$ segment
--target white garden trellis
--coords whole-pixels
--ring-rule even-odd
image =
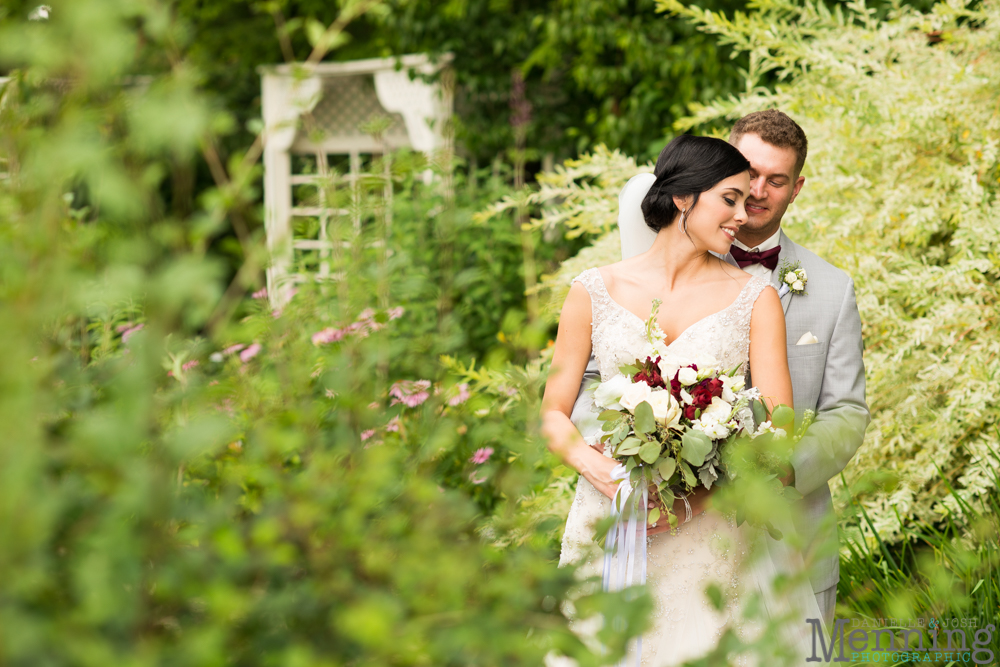
[[[366,157],[406,146],[429,154],[447,146],[447,126],[453,103],[450,86],[438,83],[449,79],[443,75],[430,84],[418,76],[436,73],[442,66],[422,54],[402,57],[309,65],[292,64],[260,68],[264,124],[264,194],[266,234],[271,263],[267,271],[268,292],[275,307],[285,302],[294,283],[315,279],[336,279],[330,263],[335,249],[328,233],[331,222],[350,222],[356,231],[361,231],[361,213],[355,206],[349,209],[334,207],[328,196],[332,188],[341,187],[356,191],[366,165]],[[381,116],[391,123],[378,137],[364,131],[365,124]],[[392,187],[387,185],[384,196],[391,199]]]

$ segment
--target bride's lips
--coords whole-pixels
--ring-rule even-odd
[[[722,231],[729,237],[731,241],[735,240],[737,231],[735,228],[721,227]]]

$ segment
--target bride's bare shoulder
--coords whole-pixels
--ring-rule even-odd
[[[625,260],[599,267],[597,267],[602,279],[609,291],[614,291],[615,286],[620,284],[625,285],[633,285],[637,280],[637,275],[639,271],[635,258],[631,258]]]

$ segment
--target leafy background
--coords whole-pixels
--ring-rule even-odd
[[[0,64],[10,79],[0,91],[0,419],[0,571],[17,574],[0,578],[0,662],[7,664],[537,664],[552,649],[593,665],[600,662],[570,629],[563,610],[621,615],[631,634],[642,629],[648,600],[586,593],[554,559],[576,476],[547,454],[535,424],[555,311],[571,276],[617,256],[613,205],[620,186],[676,131],[722,132],[736,116],[774,105],[798,118],[812,140],[806,187],[787,221],[792,236],[855,276],[862,314],[873,426],[838,489],[843,545],[839,616],[851,618],[969,618],[982,626],[1000,611],[995,387],[997,250],[999,17],[993,4],[920,6],[767,2],[688,7],[669,2],[287,2],[54,0],[49,21],[27,21],[35,3],[9,2],[0,11]],[[347,282],[307,285],[278,313],[259,295],[264,265],[255,66],[309,55],[317,29],[333,25],[335,60],[420,50],[454,53],[460,93],[459,156],[388,155],[393,213],[392,233],[382,222],[384,181],[373,182],[362,198],[377,223],[360,235],[338,228]],[[509,123],[514,70],[524,75],[532,113],[527,127]],[[625,638],[608,630],[602,637],[614,658]],[[431,186],[418,177],[428,166],[438,171]],[[546,153],[562,164],[539,173]],[[727,664],[723,651],[705,664]]]

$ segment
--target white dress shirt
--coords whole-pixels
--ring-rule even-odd
[[[780,226],[773,235],[758,245],[750,248],[738,240],[734,240],[733,245],[743,250],[751,252],[761,252],[769,250],[779,245],[780,231]],[[753,276],[765,277],[770,281],[772,271],[760,263],[748,265],[742,269]]]

